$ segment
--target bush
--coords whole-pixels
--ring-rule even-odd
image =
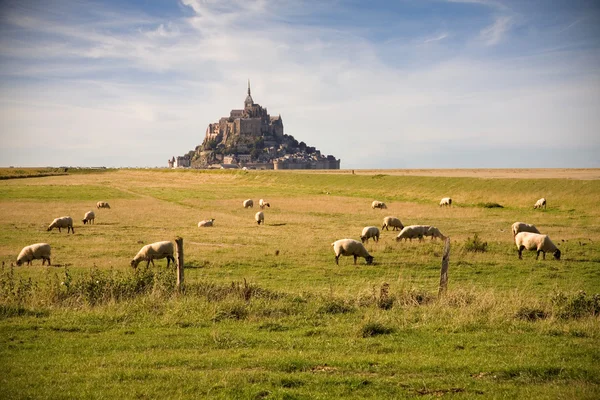
[[[486,252],[487,250],[488,243],[486,242],[482,242],[479,238],[477,232],[472,239],[468,237],[464,246],[464,250],[471,252]]]
[[[353,312],[355,308],[341,299],[333,299],[327,301],[324,305],[319,308],[318,312],[320,313],[335,314],[339,314]]]
[[[529,321],[534,321],[548,318],[550,314],[543,310],[538,308],[526,307],[521,307],[518,311],[515,316],[518,319]]]
[[[580,291],[576,294],[572,295],[568,295],[562,292],[555,293],[552,298],[552,303],[556,310],[555,314],[558,318],[565,319],[575,319],[587,316],[595,316],[600,315],[600,294],[588,295],[584,291]]]
[[[378,322],[369,322],[362,327],[360,331],[362,337],[365,338],[374,336],[378,335],[389,334],[393,333],[394,329],[389,327],[387,327],[382,324]]]
[[[503,206],[497,203],[493,202],[486,202],[484,203],[479,203],[478,202],[477,207],[484,208],[504,208]]]

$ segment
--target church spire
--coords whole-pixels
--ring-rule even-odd
[[[254,105],[253,99],[252,99],[251,95],[250,82],[248,78],[248,94],[245,100],[244,104],[246,109]]]

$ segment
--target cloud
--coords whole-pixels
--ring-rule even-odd
[[[439,41],[444,39],[448,37],[448,33],[442,33],[434,37],[430,37],[430,38],[424,40],[423,43],[427,43]]]
[[[509,16],[500,16],[495,19],[493,24],[487,27],[480,31],[480,39],[484,41],[487,46],[492,46],[497,44],[501,42],[508,31],[514,22],[514,18]]]

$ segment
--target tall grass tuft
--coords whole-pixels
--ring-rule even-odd
[[[477,233],[476,232],[474,236],[472,239],[469,237],[467,238],[464,246],[464,250],[468,252],[480,252],[482,253],[487,251],[488,242],[482,242],[479,237]]]

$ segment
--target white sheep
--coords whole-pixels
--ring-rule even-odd
[[[341,239],[332,243],[333,248],[335,255],[335,259],[336,265],[339,265],[339,256],[353,256],[355,266],[358,257],[362,257],[366,259],[366,264],[372,264],[374,257],[370,255],[362,243],[356,240],[352,239]]]
[[[390,216],[388,216],[383,219],[382,231],[384,229],[389,230],[389,227],[392,227],[394,231],[395,230],[400,230],[404,228],[404,226],[398,218]]]
[[[364,228],[363,229],[360,237],[363,244],[364,243],[368,243],[368,238],[373,238],[375,242],[378,242],[380,234],[380,232],[378,228],[374,226],[368,226]]]
[[[550,239],[548,236],[536,233],[526,232],[520,232],[515,237],[515,243],[518,249],[519,259],[522,259],[522,251],[525,249],[532,251],[537,251],[536,260],[538,260],[541,251],[543,254],[544,261],[546,252],[552,252],[555,259],[560,261],[561,252]]]
[[[47,231],[50,231],[54,228],[58,228],[60,233],[61,232],[61,228],[67,228],[67,232],[72,231],[70,232],[74,233],[73,224],[73,219],[69,216],[65,216],[54,219],[47,229]]]
[[[215,219],[214,218],[210,218],[212,219],[200,221],[198,224],[198,227],[212,227]]]
[[[84,224],[84,225],[89,222],[90,224],[94,223],[95,218],[95,214],[93,211],[89,211],[85,213],[84,218],[82,221]]]
[[[246,208],[253,208],[253,201],[252,199],[248,199],[244,201],[243,202],[243,207]]]
[[[158,259],[167,258],[167,268],[172,260],[175,264],[174,253],[174,246],[172,242],[168,241],[157,242],[143,246],[133,259],[131,261],[131,266],[136,269],[138,265],[141,261],[146,260],[147,262],[147,268],[151,262],[154,267],[155,265],[153,259]]]
[[[96,205],[98,209],[102,208],[106,208],[110,209],[111,208],[108,202],[102,201],[98,201]]]
[[[259,207],[262,209],[264,209],[264,207],[270,207],[270,203],[266,202],[262,199],[260,199],[259,202]]]
[[[378,208],[381,209],[387,209],[387,207],[385,203],[376,200],[372,202],[372,209]]]
[[[433,226],[423,225],[412,225],[410,226],[405,226],[400,232],[396,238],[397,241],[409,239],[411,242],[413,238],[418,238],[421,242],[425,236],[431,236],[432,240],[436,238],[440,238],[444,240],[446,238],[439,230],[439,229]]]
[[[29,265],[31,265],[32,260],[42,259],[42,266],[47,260],[50,267],[51,263],[51,248],[49,244],[45,243],[37,243],[25,247],[22,249],[17,258],[16,266],[21,266],[25,261]]]
[[[264,213],[261,211],[260,211],[255,214],[255,219],[259,226],[261,223],[261,221],[264,225]]]
[[[545,210],[546,208],[546,199],[544,198],[540,198],[540,199],[536,201],[533,208],[535,209],[540,208],[541,210],[542,206]]]
[[[440,207],[445,206],[449,206],[449,208],[452,204],[452,199],[449,197],[446,197],[442,198],[439,204]]]
[[[540,233],[538,229],[532,224],[528,224],[523,222],[515,222],[512,226],[512,230],[513,236],[516,236],[518,233],[523,232]]]

